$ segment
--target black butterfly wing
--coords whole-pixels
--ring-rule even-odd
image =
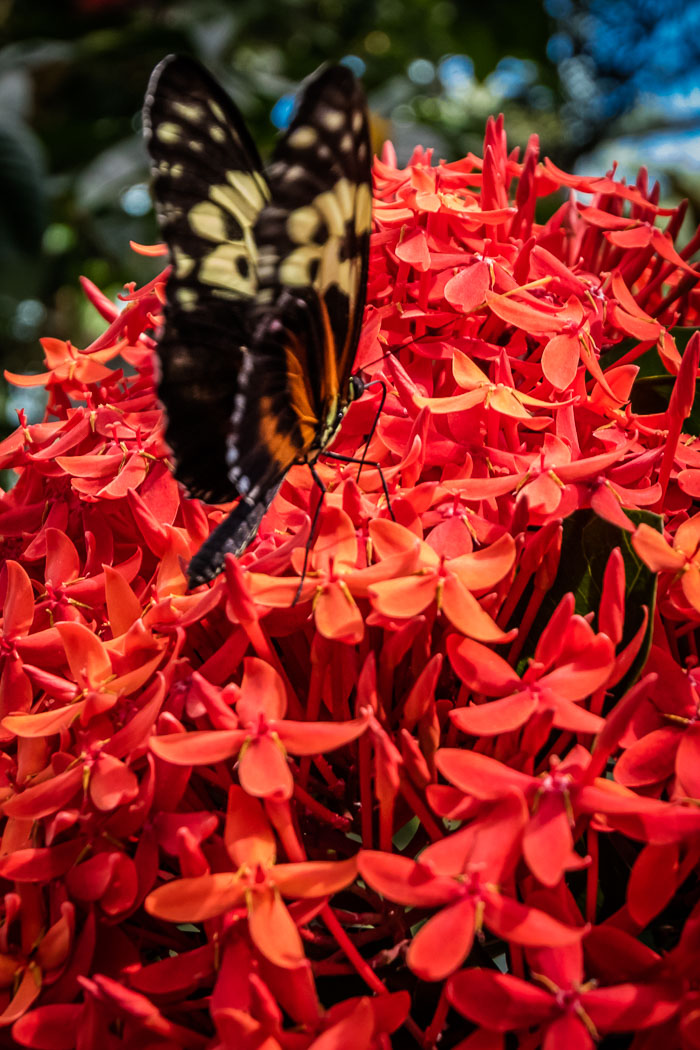
[[[253,371],[246,398],[240,400],[233,417],[233,439],[239,456],[231,474],[253,500],[261,491],[255,479],[269,476],[270,469],[284,472],[294,461],[313,460],[332,438],[347,403],[349,381],[362,322],[367,274],[371,212],[371,181],[369,132],[363,91],[353,73],[345,66],[329,66],[305,82],[293,122],[278,145],[266,172],[272,198],[261,212],[254,232],[258,250],[259,287],[253,309],[255,332],[251,348]],[[258,433],[254,446],[247,438],[250,433]]]
[[[169,58],[154,71],[145,110],[161,225],[173,255],[174,273],[168,284],[165,330],[158,346],[164,375],[159,391],[169,416],[167,437],[178,458],[177,475],[193,494],[214,502],[240,493],[242,499],[193,559],[188,573],[192,587],[219,573],[226,553],[241,554],[250,543],[287,470],[295,462],[313,459],[332,437],[346,404],[348,384],[362,319],[366,281],[371,203],[369,138],[363,93],[351,71],[341,66],[325,68],[306,82],[293,123],[279,144],[264,179],[257,155],[237,110],[212,78],[191,59]]]
[[[172,271],[167,283],[163,330],[158,345],[161,373],[159,395],[168,410],[166,437],[176,459],[175,474],[191,494],[214,503],[232,500],[238,492],[228,475],[227,451],[234,405],[249,331],[247,312],[258,288],[255,225],[269,194],[258,153],[238,110],[218,84],[197,61],[181,56],[169,56],[158,65],[151,76],[144,107],[144,128],[153,171],[153,188],[159,224],[171,253]]]

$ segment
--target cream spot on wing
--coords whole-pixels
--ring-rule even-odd
[[[209,98],[208,102],[211,112],[220,123],[225,124],[226,122],[226,118],[223,110],[215,100]]]
[[[240,301],[241,297],[245,295],[254,293],[254,289],[250,291],[243,289],[234,290],[233,288],[213,287],[211,293],[212,296],[216,298],[228,301]]]
[[[279,273],[281,282],[287,285],[298,287],[310,284],[311,264],[320,257],[320,246],[314,245],[307,245],[294,250],[282,260]]]
[[[312,146],[317,140],[318,136],[317,132],[313,127],[303,124],[290,133],[287,139],[287,143],[294,148],[303,149]]]
[[[311,204],[291,213],[287,222],[287,233],[300,246],[292,251],[280,262],[279,276],[283,284],[299,287],[310,283],[324,292],[332,283],[346,289],[352,286],[356,260],[348,258],[341,260],[341,249],[346,245],[347,223],[353,218],[359,233],[368,228],[371,202],[368,186],[359,187],[342,177],[332,189],[318,195]],[[311,215],[314,211],[323,221],[329,236],[321,243],[309,243],[313,235]]]
[[[312,206],[308,205],[291,212],[287,220],[286,226],[290,239],[299,244],[304,244],[311,240],[318,229],[320,218],[318,211]]]
[[[219,242],[228,240],[227,236],[225,218],[221,208],[212,201],[204,201],[199,202],[191,208],[188,216],[191,228],[199,236],[207,240]]]
[[[175,268],[175,274],[178,279],[183,279],[189,276],[195,265],[195,260],[189,256],[177,246],[173,246],[173,257]]]
[[[213,124],[209,126],[209,132],[212,139],[218,143],[223,143],[226,138],[226,134],[224,128],[219,125]]]
[[[190,140],[188,143],[188,148],[192,151],[197,153],[202,151],[204,147],[202,142],[198,140]]]
[[[257,172],[249,173],[236,170],[230,170],[225,173],[228,186],[215,187],[217,191],[221,191],[223,197],[231,203],[227,205],[222,198],[221,204],[226,207],[241,221],[248,217],[252,222],[256,219],[259,212],[269,198],[269,189],[263,176]],[[216,199],[212,190],[210,190],[210,198]]]
[[[240,241],[220,244],[201,260],[198,273],[199,280],[205,284],[215,286],[221,290],[220,297],[228,298],[254,294],[256,289],[256,276],[255,257],[250,254],[247,243]],[[245,277],[239,272],[237,261],[243,257],[247,264],[247,273]]]
[[[175,296],[178,303],[184,310],[194,310],[198,299],[196,291],[185,287],[176,289]]]
[[[172,106],[173,110],[176,114],[193,123],[198,123],[202,121],[204,117],[204,111],[202,107],[196,103],[192,102],[173,101]]]
[[[362,183],[356,187],[355,204],[355,229],[358,235],[369,231],[371,224],[371,211],[372,201],[370,189],[366,183]]]
[[[353,141],[352,137],[350,133],[345,133],[340,140],[339,145],[339,149],[344,152],[348,152],[352,149]]]
[[[156,127],[155,135],[158,140],[167,145],[172,145],[179,142],[182,134],[182,128],[178,124],[168,121],[164,121]]]
[[[342,111],[331,109],[326,109],[320,113],[320,121],[327,130],[332,131],[339,131],[345,122],[345,116]]]
[[[364,118],[362,111],[357,110],[353,113],[352,120],[352,128],[355,133],[358,134],[363,126]]]
[[[353,211],[354,186],[343,178],[338,181],[332,189],[318,195],[313,201],[313,205],[320,213],[331,236],[341,237],[345,234],[345,222],[352,217]]]

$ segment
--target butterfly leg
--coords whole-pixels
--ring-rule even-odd
[[[360,470],[363,466],[367,466],[376,468],[379,474],[388,509],[392,520],[396,520],[391,504],[387,483],[381,466],[377,461],[367,460],[364,457],[360,458],[347,456],[327,450],[322,453],[322,456],[333,459],[340,462],[360,464]]]
[[[387,394],[387,387],[385,383],[382,379],[374,379],[363,385],[365,390],[374,385],[379,385],[382,390],[379,406],[376,413],[368,436],[365,443],[365,449],[359,463],[359,467],[357,475],[358,483],[362,468],[365,464],[366,460],[366,455],[377,427],[379,419],[383,410]],[[383,476],[382,477],[382,482],[388,502],[388,496]],[[371,465],[377,465],[381,476],[381,468],[376,464]]]
[[[292,605],[296,604],[300,597],[308,566],[308,561],[313,539],[327,489],[320,477],[317,473],[312,463],[309,462],[308,465],[314,480],[320,491],[320,497],[313,513],[309,535],[305,551],[301,577]]]

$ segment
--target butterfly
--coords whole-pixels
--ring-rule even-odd
[[[188,571],[190,588],[206,582],[222,570],[226,553],[241,555],[253,540],[266,511],[292,464],[307,463],[311,466],[335,436],[347,406],[365,390],[361,377],[352,374],[365,301],[371,217],[371,153],[364,92],[350,69],[341,65],[324,66],[303,84],[292,121],[265,169],[237,106],[201,64],[189,57],[170,55],[151,74],[143,111],[144,134],[151,159],[156,216],[172,262],[157,349],[160,366],[159,396],[167,415],[166,439],[174,455],[175,475],[191,496],[216,504],[241,498],[192,559]]]

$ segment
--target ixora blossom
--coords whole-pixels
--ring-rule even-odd
[[[700,351],[697,251],[700,234],[678,243],[685,207],[663,208],[643,171],[635,183],[567,174],[539,157],[536,139],[509,153],[501,120],[487,125],[483,154],[445,164],[419,148],[402,168],[388,145],[377,162],[368,297],[356,367],[386,386],[384,402],[377,384],[349,408],[334,450],[368,464],[318,461],[327,494],[311,537],[317,490],[305,466],[291,469],[249,549],[210,584],[189,593],[185,567],[228,509],[188,500],[172,478],[154,386],[154,331],[160,322],[167,268],[143,288],[127,287],[120,311],[87,280],[83,289],[107,324],[86,349],[48,338],[42,375],[7,378],[48,392],[45,419],[19,426],[0,446],[0,465],[17,479],[0,501],[0,888],[0,1044],[44,1050],[174,1050],[385,1050],[396,1048],[588,1048],[609,1034],[637,1050],[698,1049],[700,779],[699,774],[700,446],[693,403]]]

